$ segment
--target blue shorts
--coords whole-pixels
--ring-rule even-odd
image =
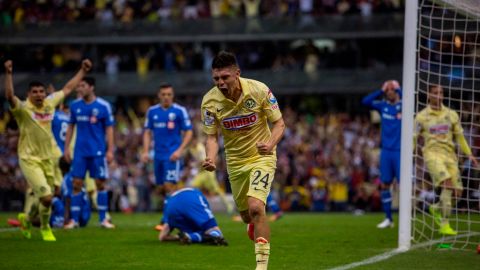
[[[162,185],[167,182],[176,184],[179,180],[181,175],[180,175],[182,167],[182,161],[180,160],[175,161],[165,160],[154,160],[154,167],[155,179],[156,185]]]
[[[382,148],[380,156],[380,179],[382,183],[387,184],[392,184],[393,178],[397,178],[397,183],[400,179],[400,151],[395,151],[383,149]]]
[[[100,156],[96,157],[74,157],[72,164],[72,176],[75,178],[85,179],[86,173],[88,171],[90,176],[94,179],[104,180],[108,178],[108,168],[105,156]]]

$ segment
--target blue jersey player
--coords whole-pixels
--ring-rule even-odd
[[[105,188],[105,182],[108,177],[108,170],[107,163],[113,160],[114,141],[113,136],[113,127],[114,121],[111,107],[109,103],[103,99],[95,95],[95,79],[91,77],[85,77],[77,87],[77,91],[82,98],[77,100],[72,103],[70,108],[71,114],[69,126],[67,132],[64,151],[67,161],[72,161],[73,191],[71,202],[73,207],[75,202],[79,202],[76,197],[82,195],[83,181],[88,170],[90,177],[95,179],[97,190],[97,206],[100,225],[105,228],[112,229],[115,227],[107,218],[108,205],[108,194]],[[70,153],[69,145],[71,141],[73,130],[76,125],[76,135],[74,150],[73,160]]]
[[[68,107],[65,106],[67,105],[61,104],[59,109],[55,111],[54,117],[52,121],[52,132],[54,136],[55,140],[61,151],[63,155],[65,142],[66,134],[67,130],[70,119],[70,115],[68,111]]]
[[[173,102],[174,96],[174,92],[173,87],[169,84],[162,84],[158,92],[159,104],[150,107],[147,112],[144,128],[142,162],[149,162],[149,154],[151,143],[153,137],[154,151],[154,167],[155,179],[157,187],[156,190],[157,194],[165,195],[172,192],[180,178],[180,174],[182,166],[182,155],[192,138],[192,125],[187,110],[183,107]],[[156,229],[161,231],[161,225],[157,225]]]
[[[174,96],[174,92],[172,86],[168,84],[162,84],[158,92],[159,104],[150,107],[147,112],[144,128],[143,143],[143,153],[142,158],[144,162],[148,162],[151,142],[153,136],[154,148],[154,168],[156,185],[165,188],[165,192],[169,193],[174,185],[177,183],[180,177],[180,171],[182,164],[181,157],[192,137],[192,125],[187,110],[183,107],[173,102]]]
[[[216,245],[228,245],[222,234],[220,229],[205,197],[199,190],[191,188],[186,188],[175,191],[170,197],[164,211],[165,226],[159,235],[159,241],[178,240],[185,244],[196,243],[206,243]],[[170,234],[175,228],[180,231],[179,237]]]
[[[383,87],[363,98],[362,103],[378,111],[381,116],[381,147],[380,162],[381,196],[382,205],[386,216],[385,220],[376,226],[381,229],[394,226],[391,210],[391,203],[392,199],[390,187],[394,178],[398,181],[400,176],[400,153],[401,131],[401,112],[402,108],[401,97],[401,91],[399,82],[392,80],[384,83]],[[378,98],[384,96],[386,99],[379,100]]]

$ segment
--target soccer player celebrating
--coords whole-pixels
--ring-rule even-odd
[[[190,188],[185,188],[173,192],[169,198],[164,211],[164,215],[165,225],[159,235],[159,241],[180,240],[183,244],[198,243],[205,243],[215,245],[229,245],[223,237],[222,233],[210,208],[208,202],[202,193],[198,190]],[[172,230],[176,228],[180,231],[180,237],[171,235]]]
[[[158,92],[159,104],[150,107],[147,112],[144,128],[142,162],[149,162],[149,151],[153,136],[154,148],[154,165],[155,181],[157,186],[156,190],[158,194],[168,194],[172,192],[180,178],[180,173],[182,165],[182,154],[192,138],[192,124],[186,108],[174,102],[174,92],[173,87],[169,84],[162,84]],[[157,225],[156,229],[161,231],[161,225]]]
[[[385,81],[381,89],[374,92],[363,98],[362,103],[378,111],[381,116],[381,143],[380,166],[381,192],[381,199],[386,218],[381,222],[376,227],[382,229],[394,226],[391,210],[391,205],[392,199],[390,187],[394,178],[399,182],[400,172],[400,153],[401,131],[401,114],[402,108],[400,84],[395,80]],[[377,100],[382,95],[386,99]]]
[[[41,223],[40,231],[44,241],[57,241],[51,230],[49,223],[51,212],[52,196],[54,181],[54,155],[53,151],[55,142],[51,129],[51,124],[55,108],[79,83],[80,81],[91,68],[92,64],[89,60],[84,60],[80,69],[70,81],[60,90],[46,97],[46,88],[42,83],[36,82],[30,83],[26,101],[21,101],[14,95],[13,78],[13,62],[9,60],[4,63],[5,71],[5,92],[6,98],[10,105],[12,113],[18,124],[20,132],[20,136],[18,144],[19,165],[29,185],[32,189],[35,196],[39,201],[38,209]],[[21,229],[22,233],[27,239],[31,239],[31,224],[29,215],[21,213],[18,217],[21,224]]]
[[[451,212],[452,200],[452,194],[457,198],[461,196],[463,188],[458,167],[458,161],[453,140],[454,136],[458,145],[461,150],[475,166],[478,166],[478,162],[472,153],[463,134],[463,130],[457,113],[449,108],[443,105],[443,99],[444,95],[442,86],[436,84],[429,86],[428,95],[428,106],[417,114],[415,121],[417,125],[416,135],[423,137],[424,141],[422,152],[425,163],[433,182],[435,188],[436,194],[440,194],[438,202],[430,206],[429,210],[433,217],[435,222],[439,227],[439,233],[446,235],[455,235],[458,233],[451,228],[448,219]]]
[[[257,266],[256,270],[267,269],[270,250],[270,231],[265,210],[266,199],[270,191],[276,167],[276,146],[283,134],[285,126],[277,101],[268,87],[263,83],[253,80],[240,77],[240,71],[235,56],[231,53],[222,51],[212,61],[212,75],[215,85],[203,98],[201,109],[204,132],[207,134],[206,145],[206,157],[202,167],[211,172],[215,170],[219,146],[218,137],[218,129],[223,134],[227,163],[227,168],[235,202],[244,222],[248,224],[249,235],[255,242],[255,250]],[[271,131],[268,122],[272,123]]]
[[[97,196],[97,208],[99,215],[99,221],[102,228],[112,229],[116,227],[107,219],[108,205],[108,194],[105,188],[105,183],[108,176],[108,171],[107,162],[113,161],[114,142],[113,127],[114,121],[111,106],[106,100],[96,96],[95,91],[95,79],[91,77],[84,77],[76,89],[82,98],[74,101],[71,105],[71,115],[65,141],[64,154],[67,161],[72,163],[73,186],[74,190],[71,199],[71,209],[78,208],[82,201],[82,192],[83,184],[87,171],[91,177],[95,179],[96,186],[98,191]],[[76,136],[73,160],[71,154],[70,147],[73,131],[76,125]],[[72,220],[80,220],[74,215],[81,213],[78,211],[71,211]]]

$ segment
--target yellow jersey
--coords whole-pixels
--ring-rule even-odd
[[[12,114],[18,123],[20,134],[18,145],[18,152],[19,158],[42,160],[54,158],[54,153],[55,155],[58,148],[51,130],[51,124],[54,114],[56,106],[63,100],[64,96],[63,91],[57,91],[50,95],[45,99],[41,108],[35,107],[28,99],[25,101],[20,101],[16,96],[14,99],[15,106],[11,110]]]
[[[415,120],[417,127],[416,134],[421,135],[424,139],[424,145],[422,149],[423,152],[435,152],[440,151],[447,154],[455,155],[455,145],[453,141],[453,136],[463,136],[463,129],[460,123],[459,117],[457,113],[449,108],[442,105],[441,110],[434,110],[429,106],[428,106],[417,114]]]
[[[239,99],[236,103],[231,100],[226,98],[223,94],[217,87],[213,87],[203,98],[201,108],[203,131],[207,134],[212,135],[217,134],[219,129],[224,137],[224,144],[228,166],[240,166],[262,157],[258,152],[256,145],[257,142],[267,142],[271,136],[271,132],[268,123],[278,121],[282,116],[277,101],[269,88],[261,82],[250,79],[240,78],[242,93]],[[276,160],[275,148],[271,157]]]

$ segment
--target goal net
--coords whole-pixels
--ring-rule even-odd
[[[415,110],[415,115],[427,106],[427,96],[428,86],[434,84],[442,85],[444,92],[443,104],[457,112],[460,118],[466,140],[474,155],[478,159],[480,152],[480,2],[476,0],[451,0],[435,1],[419,0],[417,33]],[[480,169],[473,166],[457,145],[456,150],[463,192],[460,197],[453,196],[449,220],[451,228],[456,231],[458,235],[442,234],[429,208],[439,197],[439,192],[435,190],[432,179],[422,156],[418,150],[423,145],[420,139],[414,155],[414,174],[412,211],[412,234],[414,243],[431,248],[474,249],[480,242]]]

